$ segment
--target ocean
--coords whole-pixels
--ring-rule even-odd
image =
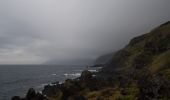
[[[37,90],[35,91],[41,91],[45,85],[55,82],[63,82],[64,80],[69,78],[70,79],[75,78],[80,76],[82,71],[86,69],[86,67],[80,66],[73,66],[55,65],[0,65],[0,100],[10,100],[12,96],[19,96],[24,97],[27,92],[27,91],[29,88],[33,88]]]

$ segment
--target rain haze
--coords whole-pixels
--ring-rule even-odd
[[[121,48],[127,44],[130,39],[138,35],[143,34],[150,31],[150,30],[158,25],[170,20],[170,11],[169,13],[170,5],[170,0],[1,0],[0,3],[0,64],[48,64],[52,63],[57,64],[88,64],[92,62],[99,56],[103,54],[113,52]]]

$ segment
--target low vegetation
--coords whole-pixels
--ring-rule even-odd
[[[49,85],[44,87],[42,94],[38,94],[32,91],[31,93],[28,92],[29,95],[24,98],[15,97],[11,100],[47,100],[45,99],[52,100],[170,100],[170,22],[168,22],[163,24],[151,31],[151,32],[135,38],[131,40],[129,44],[124,48],[114,54],[114,56],[112,52],[112,57],[109,57],[109,60],[103,64],[103,68],[100,72],[94,74],[88,71],[84,71],[80,77],[76,79],[70,80],[71,79],[66,80],[63,84],[58,84],[51,86]],[[101,58],[103,61],[106,61]],[[103,56],[106,58],[108,57]]]

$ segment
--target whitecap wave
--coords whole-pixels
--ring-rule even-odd
[[[98,70],[91,70],[93,69],[87,71],[94,72],[98,72]]]
[[[50,86],[58,85],[55,83],[45,83],[40,85],[34,88],[39,89],[40,89],[41,92],[41,88],[42,90],[45,86],[49,85]],[[62,81],[57,84],[62,84],[63,82]]]
[[[52,76],[56,76],[58,74],[51,74]]]
[[[84,70],[74,70],[77,72],[82,72]]]
[[[99,67],[96,69],[102,69],[104,67]]]
[[[81,76],[81,73],[77,73],[71,74],[66,73],[66,74],[63,75],[67,77],[70,76],[77,77]]]
[[[43,87],[49,84],[47,83],[43,83],[45,84],[42,84],[36,87],[36,88],[40,89],[45,88]]]

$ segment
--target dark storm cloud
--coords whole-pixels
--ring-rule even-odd
[[[11,0],[1,0],[0,3],[0,64],[28,64],[35,63],[39,64],[45,62],[62,64],[60,63],[69,64],[73,63],[77,64],[85,62],[90,62],[98,56],[107,53],[112,52],[121,48],[127,44],[129,40],[135,36],[146,33],[158,25],[169,20],[170,20],[169,6],[170,2],[169,0],[102,0]]]

